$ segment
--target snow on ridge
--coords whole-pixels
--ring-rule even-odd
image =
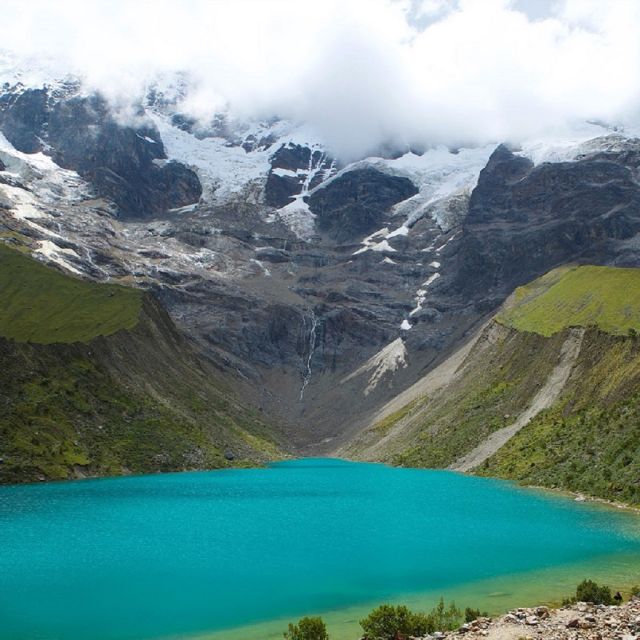
[[[429,277],[422,285],[422,286],[416,293],[416,306],[409,314],[410,317],[414,316],[417,313],[422,310],[424,302],[426,301],[427,295],[427,288],[436,280],[441,277],[440,273],[436,272]]]
[[[17,151],[0,131],[0,158],[6,167],[5,172],[20,180],[25,180],[31,183],[36,194],[41,202],[50,202],[62,196],[71,201],[77,201],[86,196],[89,190],[88,184],[74,171],[62,168],[49,157],[41,152],[30,154]]]
[[[372,372],[369,378],[367,386],[364,391],[365,396],[375,389],[387,372],[393,374],[401,368],[406,368],[407,364],[407,357],[408,353],[402,338],[397,338],[372,357],[365,363],[355,371],[343,379],[341,383],[346,382],[364,373]]]
[[[300,193],[293,196],[292,202],[277,210],[273,215],[269,217],[268,221],[280,219],[301,239],[308,240],[315,234],[315,216],[305,200],[310,193],[310,185],[318,174],[330,175],[334,168],[334,163],[327,167],[326,162],[327,158],[322,146],[317,143],[310,144],[306,143],[310,150],[308,167],[304,169],[299,169],[295,172],[283,169],[271,169],[277,175],[305,176],[301,186]],[[290,142],[286,146],[290,146],[294,143]],[[318,154],[320,152],[319,158],[314,159]]]
[[[352,255],[356,255],[364,253],[370,250],[375,252],[396,253],[398,252],[390,245],[387,238],[391,237],[388,228],[384,227],[363,239],[361,248],[355,251]]]
[[[619,131],[615,132],[608,130],[599,125],[591,125],[586,124],[583,128],[575,132],[573,136],[565,138],[543,139],[532,140],[523,144],[516,154],[529,158],[536,165],[548,162],[554,163],[575,161],[581,156],[602,151],[617,152],[624,150],[636,136],[640,134],[640,130],[624,132]]]
[[[168,158],[182,163],[194,169],[198,176],[203,188],[203,199],[215,202],[224,201],[244,191],[248,184],[256,180],[264,181],[270,168],[269,158],[271,150],[256,151],[248,153],[240,146],[230,146],[227,140],[213,137],[201,139],[172,125],[166,117],[151,113],[150,116],[160,133]]]
[[[62,255],[69,255],[77,258],[81,257],[73,249],[60,247],[51,241],[47,240],[38,241],[38,248],[36,249],[36,253],[40,253],[49,260],[57,264],[67,270],[77,275],[82,275],[81,271],[69,263]]]

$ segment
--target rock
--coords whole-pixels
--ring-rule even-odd
[[[537,616],[533,615],[526,616],[525,623],[526,624],[532,626],[538,625],[539,621]]]
[[[515,615],[513,613],[509,613],[504,616],[503,616],[502,620],[506,623],[516,624],[519,622],[519,618]]]
[[[230,451],[226,451],[224,455],[226,460],[228,461],[232,461],[235,459],[235,455]]]
[[[202,194],[202,187],[196,174],[184,165],[172,161],[158,167],[155,161],[167,159],[158,129],[140,110],[134,125],[122,124],[114,117],[106,100],[98,95],[76,95],[70,88],[64,96],[51,97],[47,89],[27,89],[16,95],[10,93],[0,96],[0,129],[4,130],[9,140],[17,149],[26,153],[41,151],[51,156],[56,163],[65,168],[74,170],[93,184],[99,195],[110,198],[118,205],[121,215],[138,218],[146,217],[197,202]]]
[[[628,151],[587,156],[576,162],[545,163],[534,166],[528,159],[515,155],[503,146],[498,147],[480,174],[477,186],[472,192],[460,248],[457,254],[460,269],[457,275],[457,285],[465,292],[493,289],[508,292],[544,273],[552,265],[570,262],[578,256],[601,263],[613,259],[616,253],[624,251],[623,244],[618,241],[630,238],[640,231],[640,187],[633,178],[640,151],[637,144],[631,142]],[[630,255],[629,266],[636,266],[639,258]],[[533,246],[540,249],[534,252],[529,249]]]
[[[580,622],[579,618],[574,618],[567,622],[566,626],[567,628],[576,629],[580,627]]]
[[[359,240],[384,226],[385,215],[392,206],[416,194],[419,190],[409,178],[389,175],[370,167],[348,171],[317,190],[310,195],[308,203],[312,211],[317,217],[317,225],[319,230],[328,234],[340,243],[355,240]]]

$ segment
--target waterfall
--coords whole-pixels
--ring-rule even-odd
[[[317,319],[314,311],[311,309],[310,321],[311,319],[311,327],[309,333],[308,348],[308,352],[306,364],[306,369],[303,376],[302,386],[300,392],[300,401],[303,400],[305,388],[309,384],[312,373],[312,358],[315,350]],[[306,317],[303,317],[303,328],[306,327]]]

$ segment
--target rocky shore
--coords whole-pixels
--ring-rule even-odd
[[[434,634],[434,640],[448,638],[463,637],[469,640],[481,639],[488,640],[552,640],[640,640],[640,598],[634,597],[628,602],[619,606],[596,605],[582,602],[556,609],[551,609],[544,606],[533,608],[518,608],[497,619],[481,618],[463,625],[459,630],[445,634]]]

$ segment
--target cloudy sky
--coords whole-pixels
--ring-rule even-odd
[[[343,156],[358,155],[384,141],[455,145],[555,135],[581,121],[634,122],[640,112],[640,0],[180,0],[46,0],[2,0],[2,49],[48,61],[48,65],[82,74],[89,85],[99,89],[117,103],[136,99],[151,79],[184,70],[190,78],[192,88],[183,108],[202,119],[224,107],[241,116],[279,115],[308,122]]]

